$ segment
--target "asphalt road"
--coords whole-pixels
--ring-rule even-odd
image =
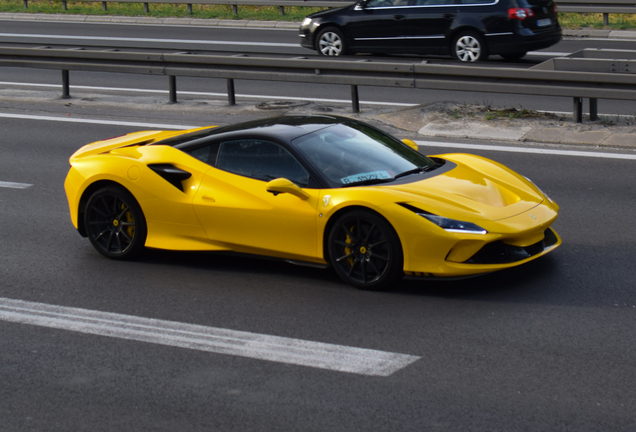
[[[632,228],[636,204],[634,159],[582,157],[573,154],[555,155],[465,150],[498,160],[532,179],[562,207],[555,226],[564,244],[551,254],[519,268],[462,281],[405,281],[390,292],[362,292],[343,284],[332,272],[251,257],[216,254],[150,251],[138,262],[114,262],[101,257],[72,227],[63,189],[70,154],[85,143],[145,128],[101,123],[138,120],[175,124],[205,124],[232,120],[188,112],[140,111],[102,107],[84,113],[77,107],[55,108],[22,102],[19,106],[0,97],[0,315],[0,431],[260,431],[283,430],[306,431],[636,431],[636,368],[636,295],[633,288],[636,233]],[[229,329],[305,345],[316,360],[309,365],[240,356],[181,347],[167,334],[165,321],[203,326],[208,333]],[[158,320],[152,329],[163,341],[152,343],[118,337],[116,326],[105,323],[101,329],[113,337],[63,329],[71,313],[65,308],[39,326],[11,321],[18,309],[6,307],[9,299],[80,309],[87,315],[108,311],[124,322],[147,318]],[[417,357],[388,376],[341,372],[319,366],[323,353],[314,342],[398,355]],[[88,73],[74,78],[85,84],[139,87],[162,85],[147,78]],[[58,74],[4,68],[0,73],[3,89],[21,88],[5,82],[57,82]],[[255,94],[323,95],[320,91],[250,83]],[[90,119],[92,124],[1,117],[6,112]],[[374,90],[368,96],[374,100],[401,101],[406,98]],[[240,32],[242,40],[258,40],[253,33]],[[110,26],[120,34],[140,30]],[[201,90],[201,81],[179,83]],[[426,147],[426,153],[445,152],[445,148]],[[350,362],[364,363],[364,356]]]
[[[23,41],[48,43],[83,44],[88,43],[105,46],[142,47],[188,50],[210,50],[232,52],[287,54],[291,56],[311,56],[314,52],[300,47],[296,30],[236,28],[202,28],[194,26],[169,26],[41,22],[1,21],[0,41]],[[476,92],[456,92],[370,87],[360,87],[360,101],[399,104],[424,104],[451,100],[461,103],[565,112],[572,112],[572,100],[568,98],[557,98],[527,95],[499,95]],[[235,81],[236,91],[241,96],[257,96],[274,100],[289,97],[313,100],[337,100],[350,104],[349,87],[342,86],[252,81]],[[99,87],[136,91],[140,89],[155,90],[168,90],[167,77],[155,77],[143,75],[73,72],[70,79],[72,92],[78,94],[92,91],[88,89],[78,89],[73,86]],[[496,56],[480,65],[484,67],[507,67],[524,68],[533,66],[554,56],[589,48],[634,49],[634,40],[584,39],[580,40],[566,40],[546,50],[532,53],[519,62],[509,63]],[[0,72],[0,79],[7,88],[15,88],[30,83],[61,85],[60,71],[11,68],[3,68]],[[178,78],[178,91],[226,93],[226,80]],[[630,115],[636,114],[636,102],[603,100],[599,101],[599,113]],[[416,61],[423,60],[433,63],[458,64],[451,59],[440,57],[410,57]],[[387,57],[393,61],[397,57]]]
[[[239,431],[282,430],[311,431],[342,430],[539,431],[626,431],[636,429],[635,369],[636,299],[633,288],[636,233],[631,227],[635,210],[634,160],[557,156],[491,151],[475,151],[504,163],[532,179],[563,208],[554,228],[563,236],[563,246],[550,255],[522,267],[477,278],[452,282],[405,281],[392,292],[363,292],[342,284],[332,272],[250,257],[213,254],[151,251],[136,263],[105,260],[72,227],[62,186],[71,153],[85,143],[139,129],[124,126],[1,118],[0,181],[30,185],[26,188],[0,187],[0,300],[12,299],[266,335],[416,356],[417,360],[388,376],[371,376],[105,336],[0,320],[0,408],[3,431],[145,431],[202,430]],[[104,111],[104,118],[129,120],[135,113]],[[199,119],[176,116],[171,122],[189,124]],[[443,152],[445,148],[426,148],[429,153]]]

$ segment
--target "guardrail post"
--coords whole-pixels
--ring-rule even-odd
[[[67,70],[62,70],[62,99],[67,99],[71,98],[70,94],[70,90],[69,71]]]
[[[102,2],[102,7],[103,11],[107,11],[107,2]]]
[[[23,0],[23,3],[24,9],[28,9],[28,0]]]
[[[150,12],[149,9],[149,3],[144,3],[144,13],[148,14]]]
[[[351,85],[351,90],[352,108],[352,112],[354,113],[358,113],[360,112],[359,101],[358,86],[356,85]]]
[[[238,6],[236,5],[232,5],[232,11],[234,15],[238,15]]]
[[[188,14],[192,15],[193,13],[192,4],[187,4],[187,10]]]
[[[67,2],[68,1],[64,0],[62,2],[62,9],[66,11],[67,9],[68,11],[67,6]]]
[[[173,104],[177,103],[177,97],[176,80],[176,76],[169,76],[169,95],[170,99],[168,103]]]
[[[603,13],[603,20],[604,26],[609,26],[609,13]]]
[[[598,120],[598,100],[595,98],[590,98],[589,101],[590,121],[594,121]]]
[[[227,79],[227,85],[228,101],[228,105],[231,106],[235,106],[236,104],[235,92],[234,81],[233,79]]]
[[[573,100],[573,118],[574,122],[578,123],[582,123],[583,100],[581,97],[574,97]]]
[[[284,6],[279,6],[279,11],[280,15],[284,15],[285,14],[284,10]]]

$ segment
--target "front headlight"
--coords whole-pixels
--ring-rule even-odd
[[[302,22],[301,27],[307,27],[311,24],[312,20],[311,18],[304,18],[304,20]]]
[[[474,234],[487,234],[487,230],[484,229],[473,223],[456,220],[436,215],[426,212],[418,212],[417,214],[425,218],[440,227],[449,232],[467,233]]]

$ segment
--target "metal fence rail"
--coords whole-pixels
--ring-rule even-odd
[[[539,67],[525,70],[508,68],[487,68],[471,66],[430,65],[425,63],[360,61],[353,59],[324,59],[317,57],[290,58],[282,56],[259,57],[255,56],[180,52],[100,50],[88,47],[57,48],[9,45],[0,46],[0,66],[62,70],[63,97],[70,97],[69,71],[91,71],[169,76],[170,102],[177,102],[176,77],[181,76],[226,79],[228,84],[228,100],[231,106],[235,103],[234,80],[260,80],[342,85],[351,86],[353,112],[359,111],[358,86],[373,86],[532,95],[571,97],[574,102],[575,121],[581,122],[582,98],[590,98],[591,118],[596,116],[596,99],[636,100],[636,74],[609,68],[604,72],[584,66],[584,62],[598,64],[599,58],[579,58],[579,71],[555,70],[557,66]],[[613,53],[622,58],[635,58],[636,52],[630,51],[625,54]]]

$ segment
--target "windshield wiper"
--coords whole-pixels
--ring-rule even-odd
[[[409,170],[406,171],[396,175],[393,179],[397,179],[403,177],[414,174],[418,174],[430,171],[434,169],[436,167],[432,166],[425,166],[423,167],[417,167],[413,169]]]

